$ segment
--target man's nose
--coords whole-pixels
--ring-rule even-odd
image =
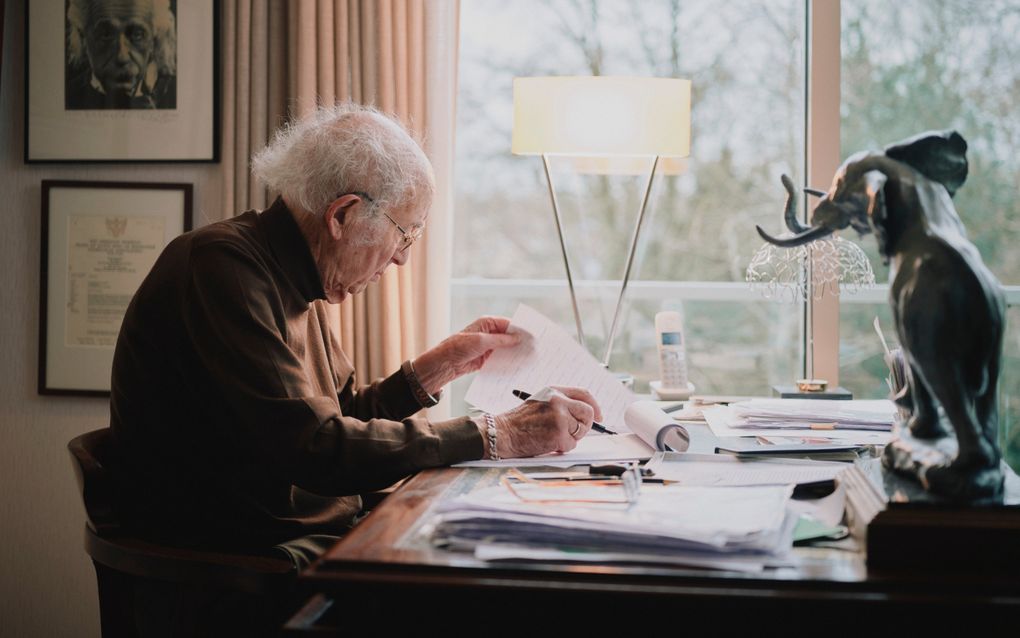
[[[119,34],[117,42],[117,61],[125,64],[131,61],[130,53],[131,47],[126,34]]]
[[[392,258],[391,262],[399,266],[401,266],[407,262],[409,258],[410,252],[409,247],[404,249],[397,251]]]

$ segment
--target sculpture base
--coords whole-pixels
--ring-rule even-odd
[[[867,530],[867,565],[869,570],[968,572],[979,574],[983,578],[992,573],[1013,577],[1020,572],[1020,526],[1020,508],[1014,506],[968,507],[910,503],[890,503],[888,509],[878,513],[869,524]]]
[[[885,490],[893,503],[918,503],[981,506],[999,505],[1003,502],[1004,476],[998,461],[991,467],[965,467],[955,462],[958,448],[956,438],[951,432],[937,439],[921,439],[913,436],[901,421],[894,424],[893,439],[884,449],[882,459]]]

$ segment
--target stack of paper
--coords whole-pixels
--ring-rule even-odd
[[[787,504],[792,488],[788,486],[723,487],[691,487],[676,485],[643,485],[636,503],[576,502],[609,500],[620,491],[617,487],[559,486],[518,484],[514,493],[503,486],[481,489],[442,503],[427,531],[434,545],[448,549],[473,551],[479,558],[556,558],[573,561],[598,560],[673,563],[725,569],[758,570],[781,559],[790,548],[796,516],[788,513]]]
[[[830,439],[865,444],[886,444],[891,437],[891,431],[897,412],[894,404],[887,400],[856,400],[852,401],[811,399],[756,399],[707,409],[703,412],[714,434],[719,437],[746,436],[823,436]]]
[[[687,486],[722,486],[789,485],[834,479],[848,468],[846,463],[791,459],[747,459],[724,455],[663,453],[659,452],[645,466],[656,478],[674,481]]]
[[[896,411],[890,401],[858,401],[803,399],[755,399],[732,404],[736,420],[731,427],[762,428],[785,428],[891,430]]]

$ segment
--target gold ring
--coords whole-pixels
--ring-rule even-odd
[[[575,427],[570,433],[571,438],[576,438],[576,434],[581,430],[582,424],[581,422],[577,422]]]

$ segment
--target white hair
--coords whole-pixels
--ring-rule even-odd
[[[165,75],[176,75],[176,19],[170,8],[170,0],[152,0],[154,49],[153,50],[153,61],[159,73]],[[69,62],[73,68],[88,64],[86,49],[86,31],[90,9],[100,0],[69,0],[66,17],[69,26],[67,48]]]
[[[397,210],[409,207],[425,208],[430,206],[435,186],[431,165],[423,152],[399,122],[373,108],[345,101],[330,107],[321,107],[311,116],[289,124],[277,131],[269,145],[254,156],[252,162],[252,173],[272,190],[281,194],[288,202],[314,214],[321,214],[339,195],[356,192],[367,194],[375,202],[369,209],[373,214],[380,210]],[[389,224],[380,215],[376,214],[376,222]]]

